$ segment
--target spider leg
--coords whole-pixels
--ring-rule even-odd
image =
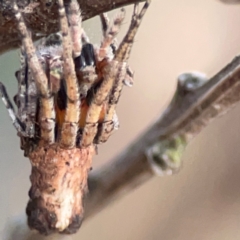
[[[127,66],[125,79],[123,81],[124,85],[130,87],[134,86],[133,85],[134,79],[134,73],[132,69],[128,66]]]
[[[27,88],[26,84],[27,86],[26,78],[27,80],[28,70],[26,60],[25,55],[24,57],[24,52],[23,48],[21,48],[20,57],[20,66],[21,64],[20,70],[18,70],[15,74],[16,79],[17,77],[18,85],[18,93],[14,98],[15,104],[17,105],[20,118],[27,115]],[[23,122],[26,119],[22,119]]]
[[[106,13],[102,13],[101,15],[100,13],[100,17],[102,28],[102,30],[104,38],[107,36],[107,31],[109,28],[109,24],[110,22],[108,17]],[[127,73],[124,80],[123,81],[126,86],[132,86],[133,84],[133,72],[129,66],[127,66]],[[115,54],[118,47],[117,43],[117,39],[115,37],[110,45],[112,49],[113,54]]]
[[[27,95],[29,83],[28,85],[27,80],[27,75],[28,73],[27,68],[26,59],[23,53],[23,49],[21,49],[20,58],[21,69],[15,73],[18,80],[18,93],[14,98],[14,100],[18,108],[18,113],[17,115],[15,111],[4,85],[0,82],[0,91],[2,98],[3,101],[6,107],[13,122],[14,127],[16,128],[19,135],[20,136],[27,137],[31,138],[34,137],[35,131],[35,117],[36,107],[36,103],[34,100],[32,105],[27,101],[32,97]]]
[[[82,46],[82,50],[80,56],[79,56],[74,59],[75,65],[75,69],[79,82],[79,89],[80,97],[81,99],[86,97],[88,91],[92,86],[97,79],[98,77],[96,73],[96,62],[95,51],[93,46],[90,42],[88,37],[84,30],[82,28],[81,36]]]
[[[100,126],[98,133],[95,139],[96,143],[101,143],[106,142],[109,137],[113,131],[118,129],[119,128],[119,124],[115,109],[119,99],[121,92],[123,84],[123,79],[125,78],[126,72],[126,66],[127,68],[126,62],[120,63],[116,61],[113,61],[117,63],[115,66],[115,72],[114,81],[108,100],[108,104],[106,114],[103,122]]]
[[[131,22],[129,29],[127,33],[123,39],[120,45],[116,51],[114,59],[120,62],[128,61],[133,44],[134,38],[141,23],[141,21],[148,8],[150,4],[151,0],[147,0],[139,13],[138,8],[139,4],[137,2],[134,6],[134,10]]]
[[[101,14],[100,17],[102,25],[103,35],[103,39],[100,46],[98,56],[98,60],[101,60],[107,56],[109,48],[109,46],[114,46],[116,40],[115,38],[118,33],[120,29],[120,27],[124,19],[125,15],[125,10],[126,9],[122,8],[119,14],[115,17],[111,26],[109,26],[109,22],[108,18],[106,14]]]
[[[24,50],[21,46],[20,58],[21,68],[15,74],[16,77],[18,82],[18,93],[14,97],[15,104],[17,105],[18,109],[18,116],[21,121],[25,123],[26,127],[25,128],[25,136],[32,138],[35,136],[36,113],[37,109],[37,100],[38,96],[35,82],[33,78],[32,77],[31,72],[28,66],[26,57],[24,51]]]
[[[14,126],[19,134],[24,135],[25,135],[25,124],[20,121],[15,112],[14,108],[6,90],[5,86],[0,82],[0,94],[3,102],[9,113],[9,115],[12,121]]]
[[[93,45],[89,43],[85,43],[82,48],[82,51],[80,56],[74,59],[75,66],[75,70],[79,81],[79,87],[80,97],[81,99],[86,97],[87,95],[88,90],[92,87],[93,83],[97,80],[96,67],[96,62],[94,49]]]
[[[116,115],[115,110],[120,97],[124,82],[127,75],[128,82],[132,83],[133,74],[130,68],[129,69],[126,62],[129,58],[135,36],[140,25],[142,19],[150,3],[150,0],[145,2],[145,3],[141,11],[138,9],[139,5],[138,3],[134,5],[134,10],[131,23],[128,31],[123,40],[118,48],[115,53],[114,60],[118,63],[116,76],[112,90],[109,98],[107,112],[103,123],[98,134],[96,141],[99,143],[107,141],[113,130],[117,128],[117,124],[115,115]]]
[[[47,76],[43,70],[38,58],[30,35],[24,22],[23,17],[17,6],[16,2],[14,0],[13,7],[14,13],[17,20],[17,25],[19,32],[21,36],[23,46],[26,53],[29,68],[38,90],[40,94],[40,112],[41,112],[40,116],[41,140],[47,143],[53,143],[54,141],[55,114],[54,109],[53,98],[51,93],[49,89]]]
[[[86,122],[83,130],[82,137],[80,143],[80,147],[87,147],[92,144],[97,132],[98,121],[99,119],[100,113],[108,98],[109,93],[112,87],[115,75],[116,65],[116,61],[112,61],[105,67],[104,72],[104,76],[105,76],[100,86],[97,90],[93,98],[89,107],[86,119]]]
[[[75,67],[72,55],[73,53],[73,49],[71,43],[71,39],[69,35],[68,19],[67,18],[63,2],[63,0],[58,0],[59,7],[60,25],[62,34],[63,54],[63,73],[65,81],[66,87],[67,101],[67,107],[64,120],[62,127],[61,133],[60,146],[70,148],[75,146],[77,133],[78,129],[78,124],[80,116],[79,105],[80,107],[80,98],[79,93],[78,80],[75,71]],[[71,5],[74,1],[70,3]]]
[[[80,144],[80,147],[87,147],[92,144],[95,137],[97,133],[98,122],[101,111],[104,106],[107,103],[109,94],[113,85],[114,80],[117,73],[117,69],[118,61],[111,61],[106,58],[109,47],[113,42],[116,36],[119,31],[120,27],[125,15],[125,10],[121,8],[121,11],[115,18],[112,25],[108,29],[104,34],[104,37],[101,44],[98,54],[97,53],[99,63],[103,59],[108,61],[103,70],[103,79],[92,100],[87,114],[85,127],[84,127]]]
[[[69,19],[70,31],[72,41],[73,55],[74,58],[80,56],[82,48],[82,42],[81,38],[82,34],[82,30],[81,23],[82,21],[80,9],[77,0],[72,0],[69,6],[68,19]]]
[[[102,13],[98,16],[100,16],[100,19],[102,28],[103,36],[106,37],[107,31],[109,27],[110,23],[110,21],[106,13]]]

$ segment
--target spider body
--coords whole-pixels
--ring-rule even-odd
[[[136,3],[129,30],[121,43],[118,47],[115,39],[124,18],[124,9],[118,14],[111,25],[105,13],[100,15],[103,32],[103,39],[99,47],[94,47],[89,41],[81,26],[81,18],[79,6],[76,0],[70,2],[67,16],[62,0],[58,0],[59,8],[60,34],[53,34],[46,38],[35,48],[20,11],[15,2],[13,7],[17,22],[17,26],[22,40],[21,61],[21,68],[16,73],[18,84],[18,92],[14,99],[18,109],[16,114],[4,86],[0,82],[0,93],[21,140],[21,147],[24,151],[24,155],[29,157],[32,167],[30,179],[32,185],[29,191],[29,202],[27,207],[28,223],[30,227],[36,229],[41,233],[47,235],[52,232],[75,233],[80,226],[83,218],[83,199],[87,190],[87,182],[88,172],[91,167],[91,162],[96,149],[96,145],[106,141],[114,130],[118,128],[118,121],[115,110],[124,84],[132,86],[133,74],[127,63],[133,43],[134,37],[150,2],[146,1],[140,12]]]

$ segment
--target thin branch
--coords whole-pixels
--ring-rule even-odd
[[[24,15],[24,17],[29,29],[31,30],[33,39],[35,40],[39,39],[44,36],[59,30],[58,13],[58,8],[56,0],[39,0],[35,1],[31,0],[17,0],[18,5]],[[12,0],[5,0],[0,2],[0,54],[17,47],[20,45],[20,42],[12,9]],[[136,2],[140,2],[143,0],[87,0],[78,0],[81,8],[83,20],[91,18],[101,13],[105,12],[121,7],[132,4]],[[70,0],[65,0],[65,4],[68,4]]]
[[[168,174],[170,169],[174,172],[178,170],[180,165],[179,162],[174,162],[178,157],[168,154],[168,150],[175,147],[178,152],[182,152],[183,149],[177,144],[171,144],[177,142],[184,147],[196,134],[203,130],[208,123],[215,118],[231,109],[240,99],[240,57],[236,57],[233,61],[207,82],[203,75],[195,74],[187,74],[181,75],[178,79],[178,86],[174,97],[169,106],[160,118],[144,133],[122,153],[99,170],[92,173],[89,180],[89,195],[86,201],[85,216],[89,217],[96,214],[111,203],[115,199],[125,195],[157,174],[162,173]],[[24,231],[26,224],[21,222],[19,227],[15,222],[10,226],[17,226],[12,231],[9,240],[21,235],[26,239],[37,239],[35,232]],[[159,156],[153,156],[154,151],[148,151],[153,149],[157,145],[163,147],[162,151],[158,152]],[[170,156],[173,161],[166,161],[166,155]],[[186,141],[178,141],[179,137]]]
[[[236,57],[233,61],[212,78],[204,84],[198,84],[195,78],[200,79],[200,83],[204,83],[204,77],[194,74],[189,77],[193,79],[190,83],[186,74],[179,77],[178,87],[174,98],[167,109],[159,119],[141,136],[117,157],[108,164],[97,171],[92,173],[89,180],[89,196],[86,202],[87,203],[85,216],[88,217],[94,215],[105,207],[113,200],[129,192],[152,177],[156,173],[161,175],[175,172],[179,169],[182,150],[191,139],[208,125],[215,118],[231,109],[240,99],[240,57]],[[191,84],[197,83],[195,89],[191,89]]]
[[[240,2],[240,0],[219,0],[222,2],[228,4],[239,4]]]
[[[89,180],[89,187],[90,193],[87,200],[86,211],[86,218],[95,214],[106,206],[113,200],[129,192],[156,174],[168,174],[178,171],[180,164],[181,153],[188,142],[216,117],[224,113],[236,104],[240,99],[240,57],[236,57],[232,62],[206,83],[190,90],[187,81],[182,82],[180,77],[178,87],[174,98],[167,109],[160,118],[150,128],[122,153],[108,164],[97,171],[92,173]],[[45,35],[58,31],[57,10],[57,6],[55,0],[41,0],[34,1],[18,0],[18,4],[21,8],[25,16],[26,21],[34,39],[35,40]],[[0,1],[0,54],[19,45],[19,40],[13,17],[11,0]],[[85,20],[106,11],[139,1],[140,0],[78,0],[81,6],[83,19]],[[238,2],[240,1],[222,0],[222,2],[229,3]],[[67,5],[69,0],[64,1]]]

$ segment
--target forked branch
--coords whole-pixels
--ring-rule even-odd
[[[177,172],[181,163],[181,154],[188,142],[215,118],[224,113],[234,106],[240,99],[240,57],[236,57],[233,61],[207,82],[205,78],[201,75],[183,75],[179,77],[178,87],[175,95],[169,106],[159,119],[141,136],[133,143],[119,156],[114,159],[108,164],[99,170],[92,173],[89,180],[89,195],[86,206],[86,217],[92,216],[109,204],[113,200],[129,192],[136,187],[157,174],[159,175],[170,174]],[[55,0],[32,1],[27,5],[23,4],[27,1],[22,0],[18,0],[18,4],[24,14],[29,27],[32,31],[34,40],[58,30],[57,5]],[[11,7],[11,1],[0,1],[0,53],[18,46],[19,40],[13,18]],[[82,0],[78,0],[81,6],[83,19],[85,20],[98,14],[119,7],[137,2],[139,0],[92,0],[88,1]],[[230,4],[233,0],[220,0]],[[64,1],[67,4],[69,0]]]
[[[101,210],[113,200],[129,192],[155,175],[168,175],[179,170],[181,163],[181,155],[187,143],[210,123],[215,118],[231,109],[240,99],[240,57],[236,57],[235,59],[207,82],[204,76],[200,74],[183,74],[178,79],[178,87],[175,95],[169,106],[159,119],[122,153],[105,166],[90,175],[89,184],[89,196],[86,202],[86,217],[92,216]]]

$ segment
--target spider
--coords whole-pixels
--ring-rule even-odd
[[[118,47],[115,38],[123,21],[125,13],[124,9],[114,18],[111,25],[106,14],[100,14],[103,33],[103,38],[99,47],[93,46],[81,26],[81,17],[80,10],[77,0],[71,0],[66,14],[63,0],[58,0],[59,10],[60,33],[53,34],[43,40],[35,47],[32,41],[31,35],[26,26],[21,12],[14,1],[13,8],[22,43],[21,52],[21,69],[15,73],[18,81],[18,92],[13,99],[18,109],[16,113],[4,86],[0,82],[0,94],[21,140],[21,146],[25,155],[30,159],[32,170],[30,178],[31,186],[29,193],[29,201],[26,209],[29,227],[37,230],[41,233],[47,235],[53,232],[74,233],[79,229],[83,219],[83,199],[87,191],[87,179],[91,164],[92,158],[96,151],[97,144],[106,142],[111,134],[119,125],[116,113],[116,107],[124,84],[133,85],[133,73],[127,63],[136,33],[151,0],[146,1],[140,11],[139,4],[135,4],[130,26],[125,36]]]

